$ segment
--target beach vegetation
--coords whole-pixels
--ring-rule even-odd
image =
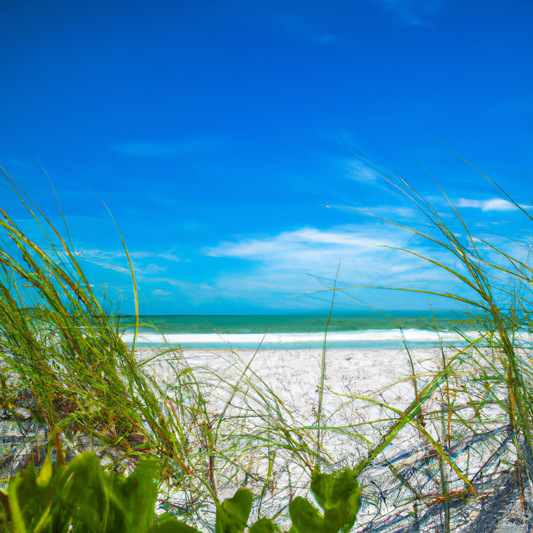
[[[157,477],[160,510],[173,513],[201,528],[219,527],[229,504],[227,496],[247,484],[255,488],[256,518],[265,518],[257,528],[264,528],[268,517],[263,514],[269,500],[280,501],[280,495],[289,496],[307,485],[305,477],[331,468],[331,458],[317,440],[315,427],[300,427],[272,389],[251,370],[249,363],[240,370],[235,380],[229,381],[224,376],[215,376],[229,394],[218,412],[212,412],[206,397],[207,387],[177,348],[160,351],[143,359],[136,358],[135,341],[131,348],[121,340],[125,328],[140,326],[138,315],[128,324],[104,308],[105,295],[97,295],[84,274],[68,236],[64,237],[30,198],[6,175],[8,190],[25,208],[41,232],[42,244],[30,238],[8,213],[0,208],[3,243],[0,253],[0,330],[2,435],[18,445],[5,447],[0,465],[4,484],[32,462],[40,468],[53,447],[53,461],[63,468],[86,451],[94,452],[106,469],[129,474],[146,455],[159,458]],[[297,467],[297,480],[278,485],[275,478],[280,457],[289,468]],[[164,381],[149,371],[155,363],[164,365],[167,373]],[[277,507],[277,515],[288,512],[289,501]],[[258,462],[267,465],[263,473],[254,467]]]
[[[425,244],[430,253],[422,253],[416,249],[397,249],[399,253],[413,255],[450,276],[459,288],[456,292],[383,286],[375,289],[408,291],[446,300],[466,313],[467,318],[462,328],[455,328],[460,342],[440,342],[437,354],[441,367],[429,378],[416,370],[407,343],[404,347],[409,358],[414,399],[407,409],[399,409],[392,404],[382,403],[384,408],[396,414],[396,419],[384,432],[380,440],[357,467],[358,473],[377,467],[376,461],[389,470],[390,479],[396,487],[386,499],[405,509],[411,506],[412,528],[448,531],[491,531],[508,516],[521,516],[517,522],[527,522],[530,517],[533,437],[533,361],[531,354],[533,269],[531,264],[530,243],[497,238],[497,243],[473,233],[452,201],[439,189],[452,214],[445,218],[404,180],[357,152],[353,151],[363,164],[371,168],[395,191],[415,207],[424,223],[422,230],[366,213],[363,214],[403,229]],[[492,180],[460,156],[456,154],[488,181],[531,223],[533,219],[527,208],[519,204]],[[393,517],[399,525],[401,512],[396,509],[382,514],[381,525]],[[360,287],[350,286],[339,289],[332,286],[329,291],[349,291]],[[397,451],[387,458],[386,449],[393,444]]]
[[[158,469],[157,460],[152,456],[145,457],[127,477],[122,473],[103,470],[98,457],[94,452],[84,452],[76,456],[66,465],[52,464],[50,449],[38,473],[33,461],[10,480],[7,494],[0,493],[0,530],[4,532],[33,533],[49,532],[60,533],[71,531],[82,533],[199,533],[198,529],[189,526],[168,513],[156,515],[155,510],[158,490],[155,481]],[[293,522],[292,533],[336,533],[349,531],[355,520],[359,504],[359,486],[351,471],[341,471],[333,474],[314,474],[310,487],[317,501],[324,509],[324,516],[304,498],[298,497],[289,504],[289,512]],[[254,496],[248,488],[240,488],[234,496],[216,506],[215,533],[243,533],[247,527]],[[280,530],[270,519],[260,518],[248,529],[253,533],[275,532]]]
[[[450,200],[449,206],[459,225],[457,230],[403,180],[362,158],[418,209],[429,230],[400,226],[439,251],[438,256],[414,250],[397,250],[418,257],[456,279],[464,291],[444,292],[426,288],[414,291],[432,298],[443,298],[464,309],[468,320],[455,330],[461,342],[438,342],[429,367],[416,359],[410,346],[405,344],[407,378],[402,383],[410,387],[409,401],[398,404],[383,398],[383,390],[364,396],[347,391],[330,390],[326,385],[328,357],[326,332],[317,385],[317,403],[312,422],[304,423],[252,367],[261,347],[246,362],[232,349],[220,354],[232,369],[231,375],[193,366],[181,350],[173,346],[143,355],[121,340],[125,328],[140,328],[138,312],[131,323],[106,308],[106,294],[97,293],[83,272],[67,232],[60,232],[7,174],[7,189],[25,208],[41,232],[40,241],[28,237],[18,223],[0,206],[3,245],[0,249],[0,399],[2,435],[6,444],[0,457],[0,469],[5,487],[33,475],[35,483],[49,472],[52,458],[58,473],[98,459],[101,484],[121,474],[124,483],[142,469],[151,469],[157,494],[154,511],[176,516],[188,527],[206,531],[242,531],[249,525],[250,533],[292,529],[293,533],[348,531],[356,524],[367,531],[486,531],[509,515],[527,520],[532,473],[533,403],[530,336],[533,332],[531,285],[533,273],[527,245],[515,252],[473,234]],[[324,288],[333,295],[359,288],[334,285]],[[372,419],[352,417],[365,407],[374,407]],[[509,197],[506,198],[531,222],[530,213]],[[322,512],[306,498],[310,490]],[[413,290],[400,287],[382,287],[388,290]],[[137,299],[134,272],[132,267],[133,290]]]

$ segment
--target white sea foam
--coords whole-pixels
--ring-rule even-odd
[[[163,343],[200,345],[229,344],[241,345],[250,344],[274,344],[278,345],[302,343],[321,343],[324,339],[324,333],[281,333],[255,334],[169,334],[163,337],[161,334],[140,332],[137,338],[137,342],[155,344]],[[414,329],[389,329],[385,330],[369,330],[338,332],[330,332],[327,336],[328,343],[343,342],[389,342],[406,340],[408,342],[424,342],[428,343],[442,341],[448,342],[461,341],[466,337],[471,340],[478,338],[480,333],[474,331],[470,332],[464,332],[462,336],[455,332],[443,331],[438,333],[434,331]],[[122,338],[127,344],[133,342],[133,335],[132,331],[127,331]]]

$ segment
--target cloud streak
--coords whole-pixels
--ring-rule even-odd
[[[131,274],[130,269],[126,262],[126,253],[123,251],[109,251],[93,249],[87,250],[83,249],[75,252],[77,257],[81,260],[89,262],[110,270],[125,274]],[[130,258],[140,260],[146,259],[146,258],[163,260],[173,262],[179,262],[180,258],[170,252],[160,253],[144,251],[135,251],[130,253]],[[132,261],[133,267],[136,274],[147,276],[148,275],[159,274],[167,270],[167,267],[152,262],[147,265],[138,263],[140,261]]]
[[[494,198],[486,200],[475,200],[463,198],[459,198],[457,205],[459,207],[467,207],[480,209],[483,211],[509,211],[518,210],[518,207],[511,202],[500,198]],[[531,209],[531,206],[521,205],[520,207],[527,209]]]
[[[171,296],[172,294],[171,292],[162,290],[163,289],[156,289],[152,291],[152,295],[157,296]]]
[[[405,231],[385,224],[338,226],[324,231],[309,227],[264,238],[246,239],[236,242],[224,242],[216,247],[203,249],[204,253],[212,257],[223,257],[249,261],[247,270],[238,274],[223,273],[212,283],[216,288],[248,298],[251,294],[265,302],[306,293],[318,286],[311,281],[308,274],[324,280],[333,278],[338,264],[342,260],[339,279],[342,286],[347,284],[361,286],[390,286],[419,288],[425,284],[430,284],[433,290],[444,289],[444,281],[449,285],[450,278],[421,259],[394,249],[414,246],[408,240],[413,236]],[[432,259],[440,259],[439,252],[432,250]],[[417,247],[418,252],[424,253],[423,243]]]
[[[323,251],[326,248],[346,251],[351,247],[369,247],[376,243],[370,236],[341,231],[323,231],[313,228],[304,228],[293,232],[284,232],[275,237],[263,239],[251,239],[236,243],[225,242],[217,247],[204,249],[204,254],[216,257],[237,257],[256,260],[270,259],[274,256],[294,255],[296,250],[305,255],[312,254],[319,250]]]
[[[346,165],[346,170],[348,177],[356,181],[375,184],[381,177],[378,172],[359,160],[349,160]]]
[[[143,258],[157,258],[166,260],[168,261],[177,262],[181,261],[179,257],[171,253],[158,253],[143,251],[135,252],[130,253],[131,257],[142,259]]]

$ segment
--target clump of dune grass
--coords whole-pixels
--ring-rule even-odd
[[[317,442],[315,428],[301,428],[273,391],[245,365],[237,366],[235,380],[213,375],[219,389],[227,392],[220,410],[213,412],[205,395],[210,385],[199,379],[177,346],[158,351],[145,358],[137,357],[135,341],[130,348],[121,340],[124,329],[134,327],[136,337],[140,324],[137,312],[132,323],[125,323],[105,308],[105,295],[96,294],[81,268],[68,234],[64,236],[6,173],[6,190],[24,206],[41,233],[39,239],[30,239],[16,221],[0,206],[0,224],[3,240],[0,249],[0,402],[2,431],[8,444],[0,455],[0,471],[4,482],[34,457],[39,464],[51,446],[55,447],[55,457],[61,464],[85,450],[94,450],[110,468],[129,472],[143,455],[156,455],[162,460],[159,475],[162,506],[196,523],[208,527],[222,499],[247,482],[256,488],[261,501],[284,498],[286,503],[277,505],[278,514],[284,511],[297,488],[309,483],[309,476],[319,461],[326,465],[324,454]],[[272,482],[274,463],[280,459],[298,470],[281,488]],[[165,379],[150,370],[155,364],[166,370]],[[132,267],[133,292],[137,303],[135,276]]]
[[[40,455],[40,446],[55,442],[59,462],[64,462],[64,447],[87,441],[92,446],[96,438],[101,445],[135,456],[137,446],[147,440],[161,453],[170,455],[176,452],[174,440],[159,400],[146,377],[139,369],[133,353],[121,340],[120,323],[104,310],[78,263],[73,249],[31,200],[24,195],[8,176],[8,190],[20,200],[42,232],[43,246],[31,241],[11,217],[2,208],[0,224],[5,243],[0,252],[0,349],[3,361],[2,406],[6,417],[18,422],[32,420],[42,430],[35,434],[35,452]],[[38,442],[44,430],[45,441]]]
[[[441,343],[440,370],[428,375],[415,367],[410,356],[414,399],[406,410],[369,398],[392,414],[391,421],[383,427],[382,436],[369,450],[366,458],[358,464],[357,470],[371,477],[373,485],[366,492],[367,504],[376,508],[364,531],[448,531],[492,531],[508,516],[522,522],[529,520],[533,503],[531,495],[533,430],[533,364],[530,336],[533,331],[532,308],[533,299],[532,290],[533,272],[527,246],[522,246],[522,256],[513,256],[501,245],[497,246],[473,234],[453,204],[441,190],[460,228],[454,230],[430,204],[402,179],[358,153],[353,152],[363,163],[373,168],[397,192],[411,202],[425,222],[426,230],[421,230],[378,217],[382,221],[404,229],[425,242],[439,253],[432,256],[411,249],[398,249],[398,253],[407,253],[423,260],[453,277],[460,287],[457,293],[387,287],[380,288],[408,291],[446,299],[467,311],[468,318],[462,329],[457,331],[463,338],[461,343]],[[524,216],[527,222],[533,221],[531,215],[489,178],[480,172],[483,178],[489,180]],[[329,288],[333,291],[349,291],[360,287]]]

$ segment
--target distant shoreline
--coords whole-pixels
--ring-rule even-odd
[[[137,337],[137,345],[147,347],[153,347],[166,345],[190,348],[216,348],[234,346],[244,349],[252,349],[260,347],[267,349],[316,349],[322,347],[325,337],[325,332],[300,332],[288,333],[284,332],[256,333],[172,333],[165,335],[156,332],[150,333],[141,330]],[[327,333],[327,344],[332,348],[359,349],[393,349],[402,348],[404,341],[415,345],[421,348],[431,348],[435,343],[444,342],[460,342],[465,339],[459,333],[452,331],[435,331],[420,329],[401,329],[379,329],[352,331],[333,331]],[[121,337],[126,343],[132,345],[134,338],[134,331],[129,330]],[[480,338],[476,331],[468,331],[463,334],[472,339]]]

